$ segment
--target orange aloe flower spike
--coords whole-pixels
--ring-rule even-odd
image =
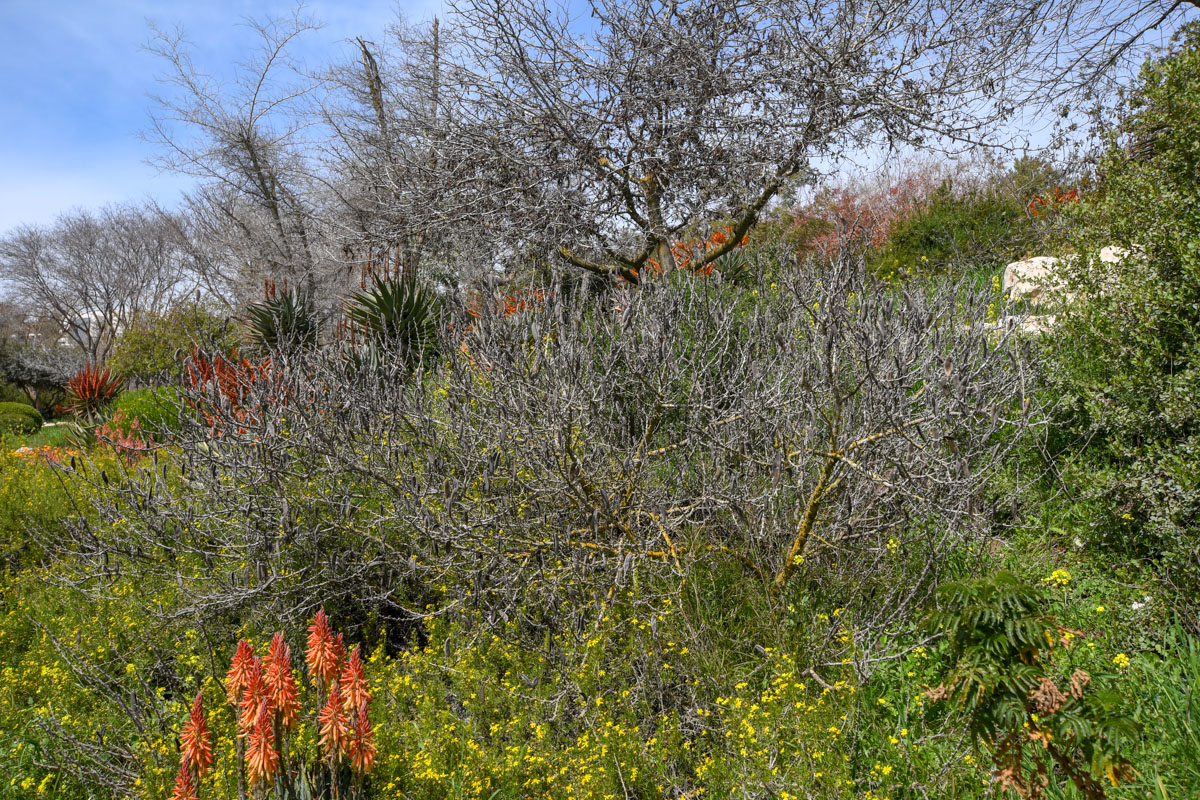
[[[333,662],[335,670],[334,675],[335,679],[340,674],[343,668],[345,660],[346,652],[342,633],[338,633],[333,640],[332,650]]]
[[[246,640],[242,639],[239,642],[226,678],[226,687],[228,700],[231,705],[237,705],[242,691],[245,685],[254,655],[252,647]]]
[[[195,786],[189,764],[186,756],[183,757],[170,800],[197,800],[197,796]]]
[[[252,786],[262,783],[268,783],[278,770],[279,761],[274,746],[270,708],[267,699],[262,699],[250,738],[246,757],[248,781]]]
[[[349,753],[352,770],[361,774],[366,774],[370,772],[373,766],[377,751],[374,741],[373,731],[368,718],[367,703],[363,701],[353,718],[352,735]]]
[[[212,767],[214,760],[211,733],[208,728],[202,706],[203,694],[201,690],[195,697],[188,719],[181,732],[181,748],[184,760],[194,768],[197,778],[202,778]]]
[[[239,726],[243,732],[251,731],[255,723],[259,707],[261,702],[269,702],[267,697],[261,659],[255,655],[252,659],[248,673],[248,677],[243,688],[240,705]]]
[[[317,613],[308,629],[306,660],[311,678],[318,683],[325,683],[336,678],[338,667],[334,651],[334,641],[327,617],[322,607]]]
[[[342,696],[338,682],[333,682],[328,701],[318,717],[320,740],[321,745],[327,757],[332,759],[345,753],[348,747],[351,733],[346,716],[343,709]]]
[[[343,670],[339,681],[344,701],[344,707],[348,714],[354,714],[360,707],[371,700],[371,696],[367,682],[361,656],[360,647],[356,644]]]
[[[299,718],[300,704],[298,690],[292,673],[290,648],[284,640],[282,632],[277,632],[272,639],[269,649],[264,677],[266,693],[274,711],[279,714],[282,725],[287,728],[294,727]]]

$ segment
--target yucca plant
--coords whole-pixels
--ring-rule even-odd
[[[247,309],[245,338],[248,345],[254,349],[267,352],[290,352],[314,348],[319,340],[320,327],[318,315],[312,300],[308,295],[293,291],[289,291],[252,305]]]
[[[385,280],[375,277],[371,287],[354,295],[349,299],[346,310],[347,317],[361,330],[371,344],[386,351],[398,351],[409,368],[437,356],[437,320],[441,307],[441,299],[432,288],[411,282]]]
[[[930,630],[946,634],[950,666],[941,684],[926,694],[931,701],[952,700],[968,715],[968,726],[977,743],[982,743],[990,752],[998,785],[1027,800],[1041,798],[1052,771],[1067,777],[1087,800],[1105,798],[1104,780],[1115,786],[1130,775],[1130,766],[1120,752],[1125,740],[1137,732],[1137,724],[1122,711],[1120,695],[1106,686],[1105,676],[1092,675],[1072,664],[1071,641],[1081,633],[1062,628],[1047,610],[1044,594],[1005,571],[991,577],[944,585],[938,592],[940,608],[927,618]]]
[[[124,382],[123,378],[113,374],[107,369],[102,370],[89,362],[69,379],[65,387],[68,395],[66,406],[70,412],[78,417],[90,419],[95,416],[114,399]]]

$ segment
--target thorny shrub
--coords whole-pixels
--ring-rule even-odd
[[[752,289],[692,282],[615,298],[606,293],[568,307],[549,296],[544,307],[515,315],[461,313],[441,351],[457,355],[431,373],[363,372],[336,349],[272,359],[270,380],[237,381],[235,399],[215,403],[211,382],[185,392],[184,402],[205,409],[182,426],[175,455],[98,490],[104,518],[122,521],[121,535],[84,528],[67,545],[79,555],[78,585],[98,590],[91,576],[112,566],[179,587],[181,611],[208,616],[267,608],[279,619],[297,622],[313,596],[324,596],[352,619],[377,619],[403,640],[428,613],[480,607],[488,620],[521,618],[524,635],[541,642],[547,632],[581,630],[605,596],[640,572],[669,594],[681,591],[697,568],[726,560],[757,582],[765,598],[805,597],[819,575],[825,599],[854,610],[860,669],[885,630],[907,620],[939,579],[946,553],[993,530],[985,483],[1011,445],[1015,431],[1033,423],[1030,361],[984,324],[987,296],[950,285],[929,292],[887,293],[874,284],[860,264],[776,264],[763,256]],[[814,662],[849,653],[836,640],[816,644]]]

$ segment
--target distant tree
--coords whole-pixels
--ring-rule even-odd
[[[19,388],[27,396],[30,403],[48,416],[52,409],[53,401],[48,399],[59,395],[61,389],[82,364],[81,355],[67,348],[51,345],[7,341],[0,341],[0,379]]]
[[[154,383],[164,378],[177,377],[182,374],[182,363],[195,349],[212,353],[228,353],[236,348],[238,341],[236,330],[222,317],[203,305],[193,302],[186,302],[169,309],[164,313],[143,315],[119,336],[108,363],[115,373],[144,384]]]
[[[155,28],[149,50],[161,58],[168,70],[162,81],[174,90],[155,98],[157,107],[147,139],[160,146],[159,163],[168,169],[201,179],[198,188],[187,195],[187,230],[195,237],[194,248],[204,254],[208,280],[248,295],[263,279],[278,280],[314,294],[325,264],[319,252],[318,224],[311,192],[306,133],[313,119],[302,105],[318,83],[304,76],[290,55],[289,46],[317,25],[297,11],[289,17],[249,23],[261,41],[258,52],[238,70],[231,84],[223,84],[194,64],[181,30],[166,31]]]
[[[77,211],[62,215],[50,226],[21,226],[0,240],[0,276],[8,292],[37,314],[53,321],[65,338],[74,343],[88,362],[104,362],[118,333],[141,314],[161,312],[195,288],[190,260],[177,239],[173,223],[152,207],[128,205],[107,207],[97,212]]]

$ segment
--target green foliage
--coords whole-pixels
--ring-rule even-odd
[[[363,331],[372,343],[387,350],[397,350],[410,368],[435,357],[437,353],[437,323],[441,308],[441,299],[432,288],[414,283],[381,279],[375,276],[371,287],[352,296],[348,302],[346,312],[349,319]]]
[[[31,434],[36,432],[41,426],[30,418],[22,414],[0,412],[0,433]]]
[[[1180,594],[1180,610],[1198,624],[1191,599],[1200,588],[1200,554],[1195,547],[1200,526],[1200,195],[1195,191],[1200,157],[1200,26],[1183,29],[1171,52],[1145,65],[1137,87],[1126,96],[1121,127],[1109,132],[1109,147],[1098,169],[1102,181],[1071,216],[1079,229],[1074,243],[1083,256],[1065,263],[1064,277],[1077,298],[1060,317],[1061,335],[1054,338],[1056,392],[1062,399],[1064,419],[1109,458],[1105,474],[1092,491],[1108,508],[1107,528],[1120,527],[1124,534],[1109,541],[1128,553],[1156,558],[1162,573]],[[1102,246],[1113,244],[1131,252],[1119,265],[1103,263],[1095,256]]]
[[[1161,656],[1148,655],[1135,662],[1134,671],[1140,682],[1137,695],[1145,700],[1137,706],[1136,716],[1145,731],[1143,743],[1149,757],[1138,775],[1141,790],[1158,800],[1176,800],[1200,796],[1200,640],[1187,634],[1180,624],[1168,626]]]
[[[901,271],[918,274],[958,269],[984,272],[993,270],[1025,255],[1037,243],[1037,233],[1031,224],[1022,199],[999,183],[960,190],[947,180],[927,200],[892,228],[886,244],[868,253],[868,260],[875,271],[885,275]]]
[[[1006,571],[987,578],[944,585],[938,592],[940,607],[928,616],[929,629],[945,634],[950,664],[941,686],[929,693],[930,700],[953,699],[967,714],[969,731],[990,750],[1000,783],[1023,797],[1039,797],[1052,769],[1058,768],[1089,799],[1106,795],[1099,779],[1107,778],[1114,786],[1128,774],[1128,762],[1122,751],[1127,739],[1136,732],[1136,724],[1121,712],[1121,701],[1102,676],[1093,676],[1071,663],[1070,644],[1075,634],[1063,628],[1045,610],[1046,602],[1041,592]],[[1070,574],[1060,570],[1049,579],[1063,585],[1071,580]],[[1075,667],[1065,678],[1061,673]]]
[[[149,388],[124,392],[117,398],[112,407],[114,417],[121,415],[121,434],[128,434],[130,425],[136,420],[143,435],[147,435],[161,441],[171,434],[180,431],[180,421],[181,402],[178,389],[168,386],[154,389]]]
[[[176,307],[163,314],[144,317],[120,335],[106,364],[116,372],[142,383],[154,383],[178,378],[181,374],[182,359],[195,350],[225,354],[232,352],[237,344],[237,337],[227,321],[202,305],[195,303],[187,303]]]
[[[9,402],[0,402],[0,415],[22,417],[26,418],[31,429],[24,432],[33,433],[40,429],[44,423],[42,415],[33,406],[21,403]]]
[[[265,353],[311,349],[317,345],[319,338],[319,320],[312,298],[297,291],[289,291],[250,306],[247,310],[245,340],[251,348]]]

